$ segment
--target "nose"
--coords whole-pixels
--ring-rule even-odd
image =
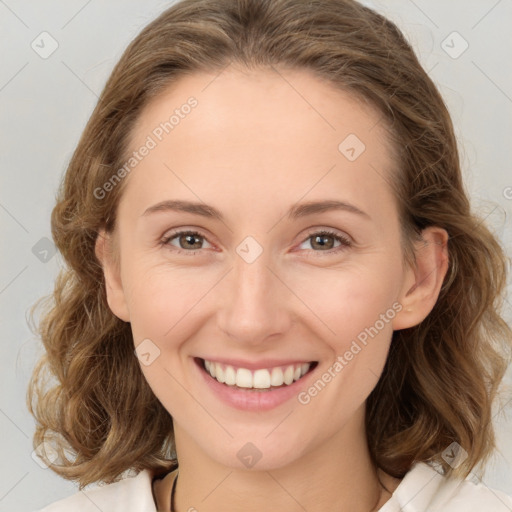
[[[265,341],[272,337],[272,340],[288,331],[292,323],[292,312],[290,308],[292,301],[292,294],[278,274],[273,268],[267,250],[263,252],[255,261],[249,263],[235,253],[233,267],[225,279],[219,291],[222,296],[219,301],[219,309],[217,315],[219,329],[236,343],[255,346],[260,345],[266,350]]]

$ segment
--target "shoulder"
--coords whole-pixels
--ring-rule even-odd
[[[495,512],[512,512],[512,497],[500,491],[490,488],[481,482],[475,483],[469,480],[453,479],[446,478],[431,466],[425,463],[417,463],[406,475],[394,492],[391,499],[381,508],[379,512],[393,512],[397,510],[405,512],[482,512],[482,510],[491,510]]]
[[[152,491],[152,473],[148,470],[143,470],[135,476],[125,478],[117,482],[104,485],[98,485],[93,488],[85,489],[61,500],[55,502],[36,512],[97,512],[101,510],[112,512],[121,511],[156,512]]]

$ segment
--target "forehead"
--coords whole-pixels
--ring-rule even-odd
[[[209,203],[233,201],[234,194],[239,198],[239,206],[258,203],[277,193],[287,202],[294,202],[307,193],[309,201],[336,190],[358,196],[361,203],[370,205],[375,194],[385,195],[386,177],[393,164],[385,126],[377,110],[368,104],[303,70],[271,69],[244,71],[230,66],[219,73],[198,72],[181,78],[152,100],[143,111],[132,133],[131,151],[144,146],[150,138],[152,148],[129,177],[142,196],[156,200],[163,192],[180,190],[192,199],[211,197]]]
[[[285,143],[298,133],[317,143],[324,139],[326,146],[339,141],[348,133],[353,133],[361,138],[369,139],[366,133],[374,131],[372,138],[380,139],[385,136],[385,126],[378,111],[368,102],[347,91],[343,90],[303,69],[284,69],[268,68],[245,70],[232,65],[216,73],[200,72],[184,75],[155,97],[143,110],[133,131],[133,145],[143,141],[143,137],[157,129],[159,125],[171,119],[173,137],[178,137],[183,128],[177,129],[187,117],[187,138],[193,130],[197,139],[210,140],[220,128],[233,139],[234,134],[239,142],[251,143],[247,138],[250,134],[253,146],[264,141],[267,145],[271,139],[276,145]],[[193,97],[197,104],[193,109],[188,109],[185,104]]]

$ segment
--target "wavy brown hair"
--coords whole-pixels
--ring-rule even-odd
[[[476,465],[487,460],[495,446],[491,409],[510,357],[512,332],[501,316],[508,260],[497,238],[472,211],[462,180],[457,145],[452,123],[443,99],[399,29],[386,18],[352,0],[184,0],[168,8],[130,43],[110,76],[69,163],[51,219],[53,238],[67,265],[60,273],[37,328],[46,351],[34,370],[27,396],[28,407],[37,420],[34,447],[44,441],[57,452],[58,460],[44,460],[53,471],[84,486],[95,481],[114,482],[127,470],[150,469],[159,475],[176,467],[172,418],[156,398],[142,374],[134,349],[130,325],[116,318],[107,305],[103,270],[95,255],[95,242],[101,227],[112,233],[116,222],[116,210],[126,179],[99,200],[96,193],[126,161],[133,127],[148,102],[186,74],[203,71],[221,72],[230,62],[257,70],[269,67],[306,70],[375,107],[391,134],[390,145],[397,168],[389,179],[399,204],[405,261],[414,264],[413,242],[427,226],[441,226],[449,233],[449,267],[437,303],[425,320],[415,327],[394,332],[385,371],[367,401],[366,427],[370,452],[376,466],[401,479],[416,461],[437,461],[448,475],[467,476]],[[443,459],[440,453],[455,440],[468,452],[468,458],[454,471]]]

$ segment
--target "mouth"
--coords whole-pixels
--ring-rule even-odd
[[[252,370],[247,368],[230,365],[225,363],[208,360],[197,357],[194,359],[200,370],[206,374],[208,378],[216,382],[234,390],[249,392],[271,392],[282,388],[286,388],[301,380],[315,369],[319,361],[301,362],[297,362],[288,364],[255,369]]]

